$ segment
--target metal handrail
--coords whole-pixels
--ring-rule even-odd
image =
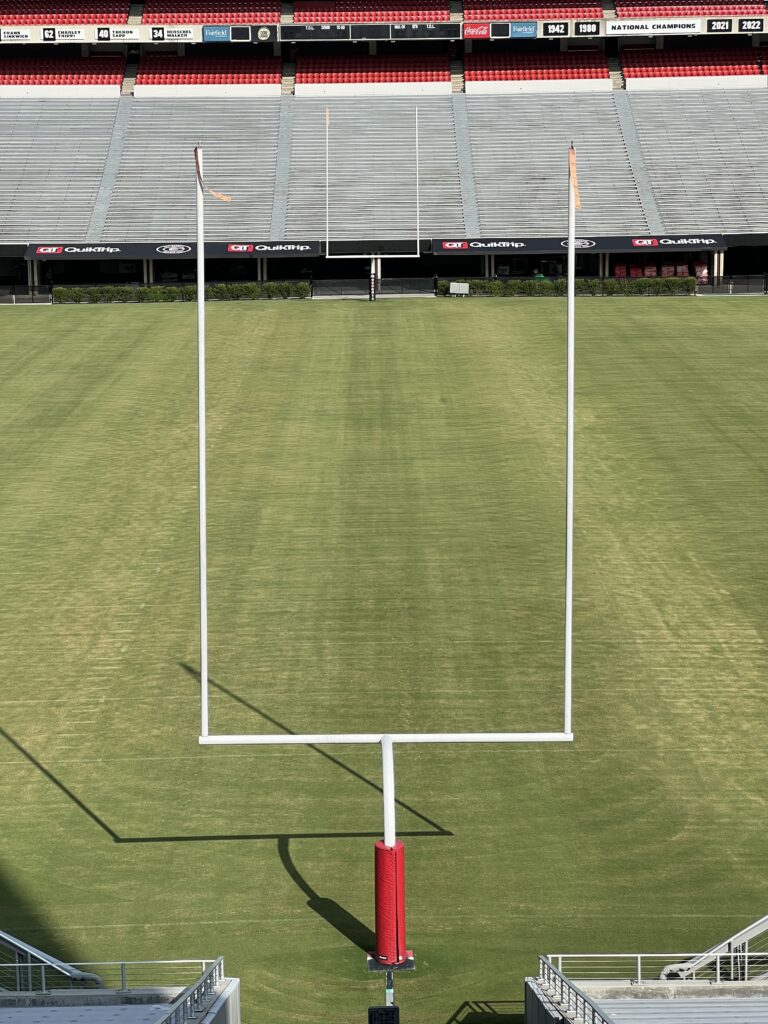
[[[716,954],[658,952],[658,953],[549,954],[548,958],[558,970],[583,981],[621,982],[638,984],[661,980],[722,982],[727,981],[751,981],[764,980],[768,974],[768,951],[740,951],[729,950]],[[692,965],[687,978],[670,978],[663,971],[676,964],[680,966]]]
[[[726,939],[690,960],[669,964],[661,971],[660,978],[666,979],[673,975],[680,980],[710,964],[724,954],[729,956],[734,955],[747,958],[747,969],[745,973],[748,977],[749,941],[765,933],[768,929],[768,915],[765,915]]]
[[[547,957],[539,956],[539,981],[545,994],[568,1016],[576,1017],[585,1024],[615,1024],[614,1019],[598,1007],[581,989],[566,978]]]
[[[224,962],[223,957],[218,957],[203,973],[197,982],[187,987],[184,991],[169,1008],[166,1014],[157,1020],[155,1024],[185,1024],[186,1020],[201,1011],[217,987],[224,978]]]
[[[73,981],[88,983],[102,988],[102,980],[100,976],[94,973],[81,971],[74,965],[68,964],[5,932],[0,930],[0,944],[13,953],[15,958],[15,967],[20,969],[26,967],[39,967],[41,971],[41,981],[43,990],[45,990],[45,969],[48,968],[63,975]]]
[[[71,969],[70,974],[66,977],[58,971],[52,980],[50,970],[46,973],[46,964],[27,962],[19,963],[12,961],[0,964],[0,986],[4,987],[2,977],[9,972],[17,990],[31,992],[38,991],[44,993],[50,990],[52,981],[54,987],[62,987],[65,980],[74,988],[89,984],[91,978],[99,978],[100,988],[121,993],[135,987],[159,987],[168,986],[186,990],[190,985],[196,985],[201,977],[216,961],[209,959],[193,959],[175,960],[92,962],[63,965]]]

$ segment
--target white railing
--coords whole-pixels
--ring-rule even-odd
[[[563,975],[562,971],[555,967],[550,958],[539,956],[539,975],[538,982],[544,994],[566,1016],[578,1019],[586,1024],[615,1024],[614,1020],[602,1010],[577,986]]]
[[[708,955],[705,963],[701,959],[704,955],[698,953],[586,954],[549,954],[548,959],[560,972],[579,981],[610,981],[632,983],[644,983],[661,980],[721,982],[734,981],[744,982],[762,979],[768,975],[768,951],[739,952],[731,951]],[[687,968],[683,978],[663,974],[672,967]]]
[[[69,974],[64,974],[50,963],[0,963],[0,989],[44,993],[54,988],[73,988],[96,987],[94,979],[99,980],[98,988],[121,992],[134,988],[173,987],[186,989],[196,984],[218,961],[207,959],[189,960],[96,962],[60,965],[69,969]]]
[[[39,978],[41,991],[45,991],[46,983],[52,980],[60,987],[69,985],[101,987],[102,979],[96,974],[80,970],[76,966],[59,960],[7,933],[0,931],[0,974],[0,988],[12,988],[16,990],[34,990],[33,983],[35,978]]]
[[[742,962],[744,974],[743,980],[748,980],[749,974],[750,958],[762,953],[764,962],[761,973],[768,971],[768,914],[755,921],[730,937],[691,959],[667,965],[661,972],[661,977],[665,979],[670,978],[681,980],[699,973],[714,962],[718,963],[722,955],[729,959],[736,966]]]
[[[224,979],[224,960],[220,957],[206,969],[196,983],[189,986],[171,1006],[165,1016],[159,1018],[156,1024],[184,1024],[188,1019],[207,1007],[218,988]]]

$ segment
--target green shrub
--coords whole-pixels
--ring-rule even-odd
[[[53,288],[53,298],[56,303],[140,302],[147,303],[185,301],[196,301],[198,287],[194,284],[172,285],[154,285],[139,287],[109,284],[84,287],[57,286]],[[254,282],[233,282],[208,285],[206,289],[206,299],[225,301],[283,298],[309,298],[311,291],[309,281],[296,281]]]
[[[607,296],[660,295],[695,295],[695,278],[653,278],[619,279],[577,278],[575,282],[576,295]],[[567,289],[567,278],[561,278],[538,280],[529,278],[515,279],[468,279],[471,296],[565,296]],[[443,296],[450,295],[450,281],[438,280],[437,294]]]

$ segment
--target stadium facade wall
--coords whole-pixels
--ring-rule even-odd
[[[183,98],[216,97],[270,97],[281,96],[281,83],[259,84],[212,83],[176,85],[138,84],[134,85],[134,94],[136,98],[168,98],[172,97]]]
[[[450,95],[452,91],[451,80],[433,82],[398,82],[340,83],[336,82],[316,83],[296,83],[295,88],[295,96],[336,96],[340,97],[363,96],[375,97],[392,96],[419,96]]]
[[[520,80],[498,81],[469,81],[465,83],[465,93],[470,94],[503,94],[543,92],[552,93],[563,93],[563,80]],[[568,92],[612,92],[613,86],[610,78],[582,79],[568,80]]]
[[[727,75],[723,76],[689,76],[644,78],[626,77],[626,91],[675,91],[686,90],[759,89],[766,90],[768,79],[767,75]]]
[[[120,97],[121,89],[120,84],[86,85],[72,85],[0,85],[0,99],[17,99],[21,98],[40,99],[64,99],[68,98],[87,99],[109,99],[113,100]]]

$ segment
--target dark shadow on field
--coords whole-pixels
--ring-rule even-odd
[[[332,899],[319,896],[300,873],[291,857],[289,847],[289,837],[285,836],[278,839],[278,851],[282,865],[291,878],[307,897],[307,906],[332,926],[353,944],[365,952],[375,949],[375,935],[368,927]]]
[[[209,687],[216,689],[228,697],[254,713],[273,726],[288,735],[294,735],[295,731],[239,695],[221,684],[216,682],[209,676],[208,681]],[[382,793],[381,786],[343,762],[338,758],[315,745],[306,746],[325,759],[373,789],[378,793]],[[397,805],[416,817],[435,830],[439,834],[449,836],[453,834],[402,800],[396,799]],[[200,672],[184,662],[179,662],[180,667],[190,675],[199,683],[200,679]],[[401,832],[400,835],[419,835],[423,833],[409,833]]]
[[[61,938],[42,916],[37,906],[33,906],[28,897],[21,894],[5,874],[0,870],[0,926],[2,930],[16,938],[66,963],[76,962],[82,958],[70,944]]]
[[[72,803],[115,844],[134,844],[287,840],[291,838],[300,839],[325,839],[380,838],[380,831],[298,832],[294,833],[274,832],[193,834],[157,836],[126,836],[120,834],[16,739],[0,726],[0,736],[4,739]],[[405,803],[398,801],[401,806],[430,827],[420,830],[403,830],[398,833],[403,837],[449,837],[453,834]],[[315,747],[315,751],[341,769],[380,792],[380,787],[337,758]],[[257,709],[230,691],[209,679],[210,684],[251,709],[284,731],[289,732],[288,728]],[[187,666],[183,666],[191,675],[199,675]]]
[[[70,789],[4,729],[0,726],[0,735],[11,745],[49,781],[115,842],[120,842],[120,836]]]
[[[524,1024],[523,1002],[519,1000],[466,1000],[448,1019],[446,1024]]]

